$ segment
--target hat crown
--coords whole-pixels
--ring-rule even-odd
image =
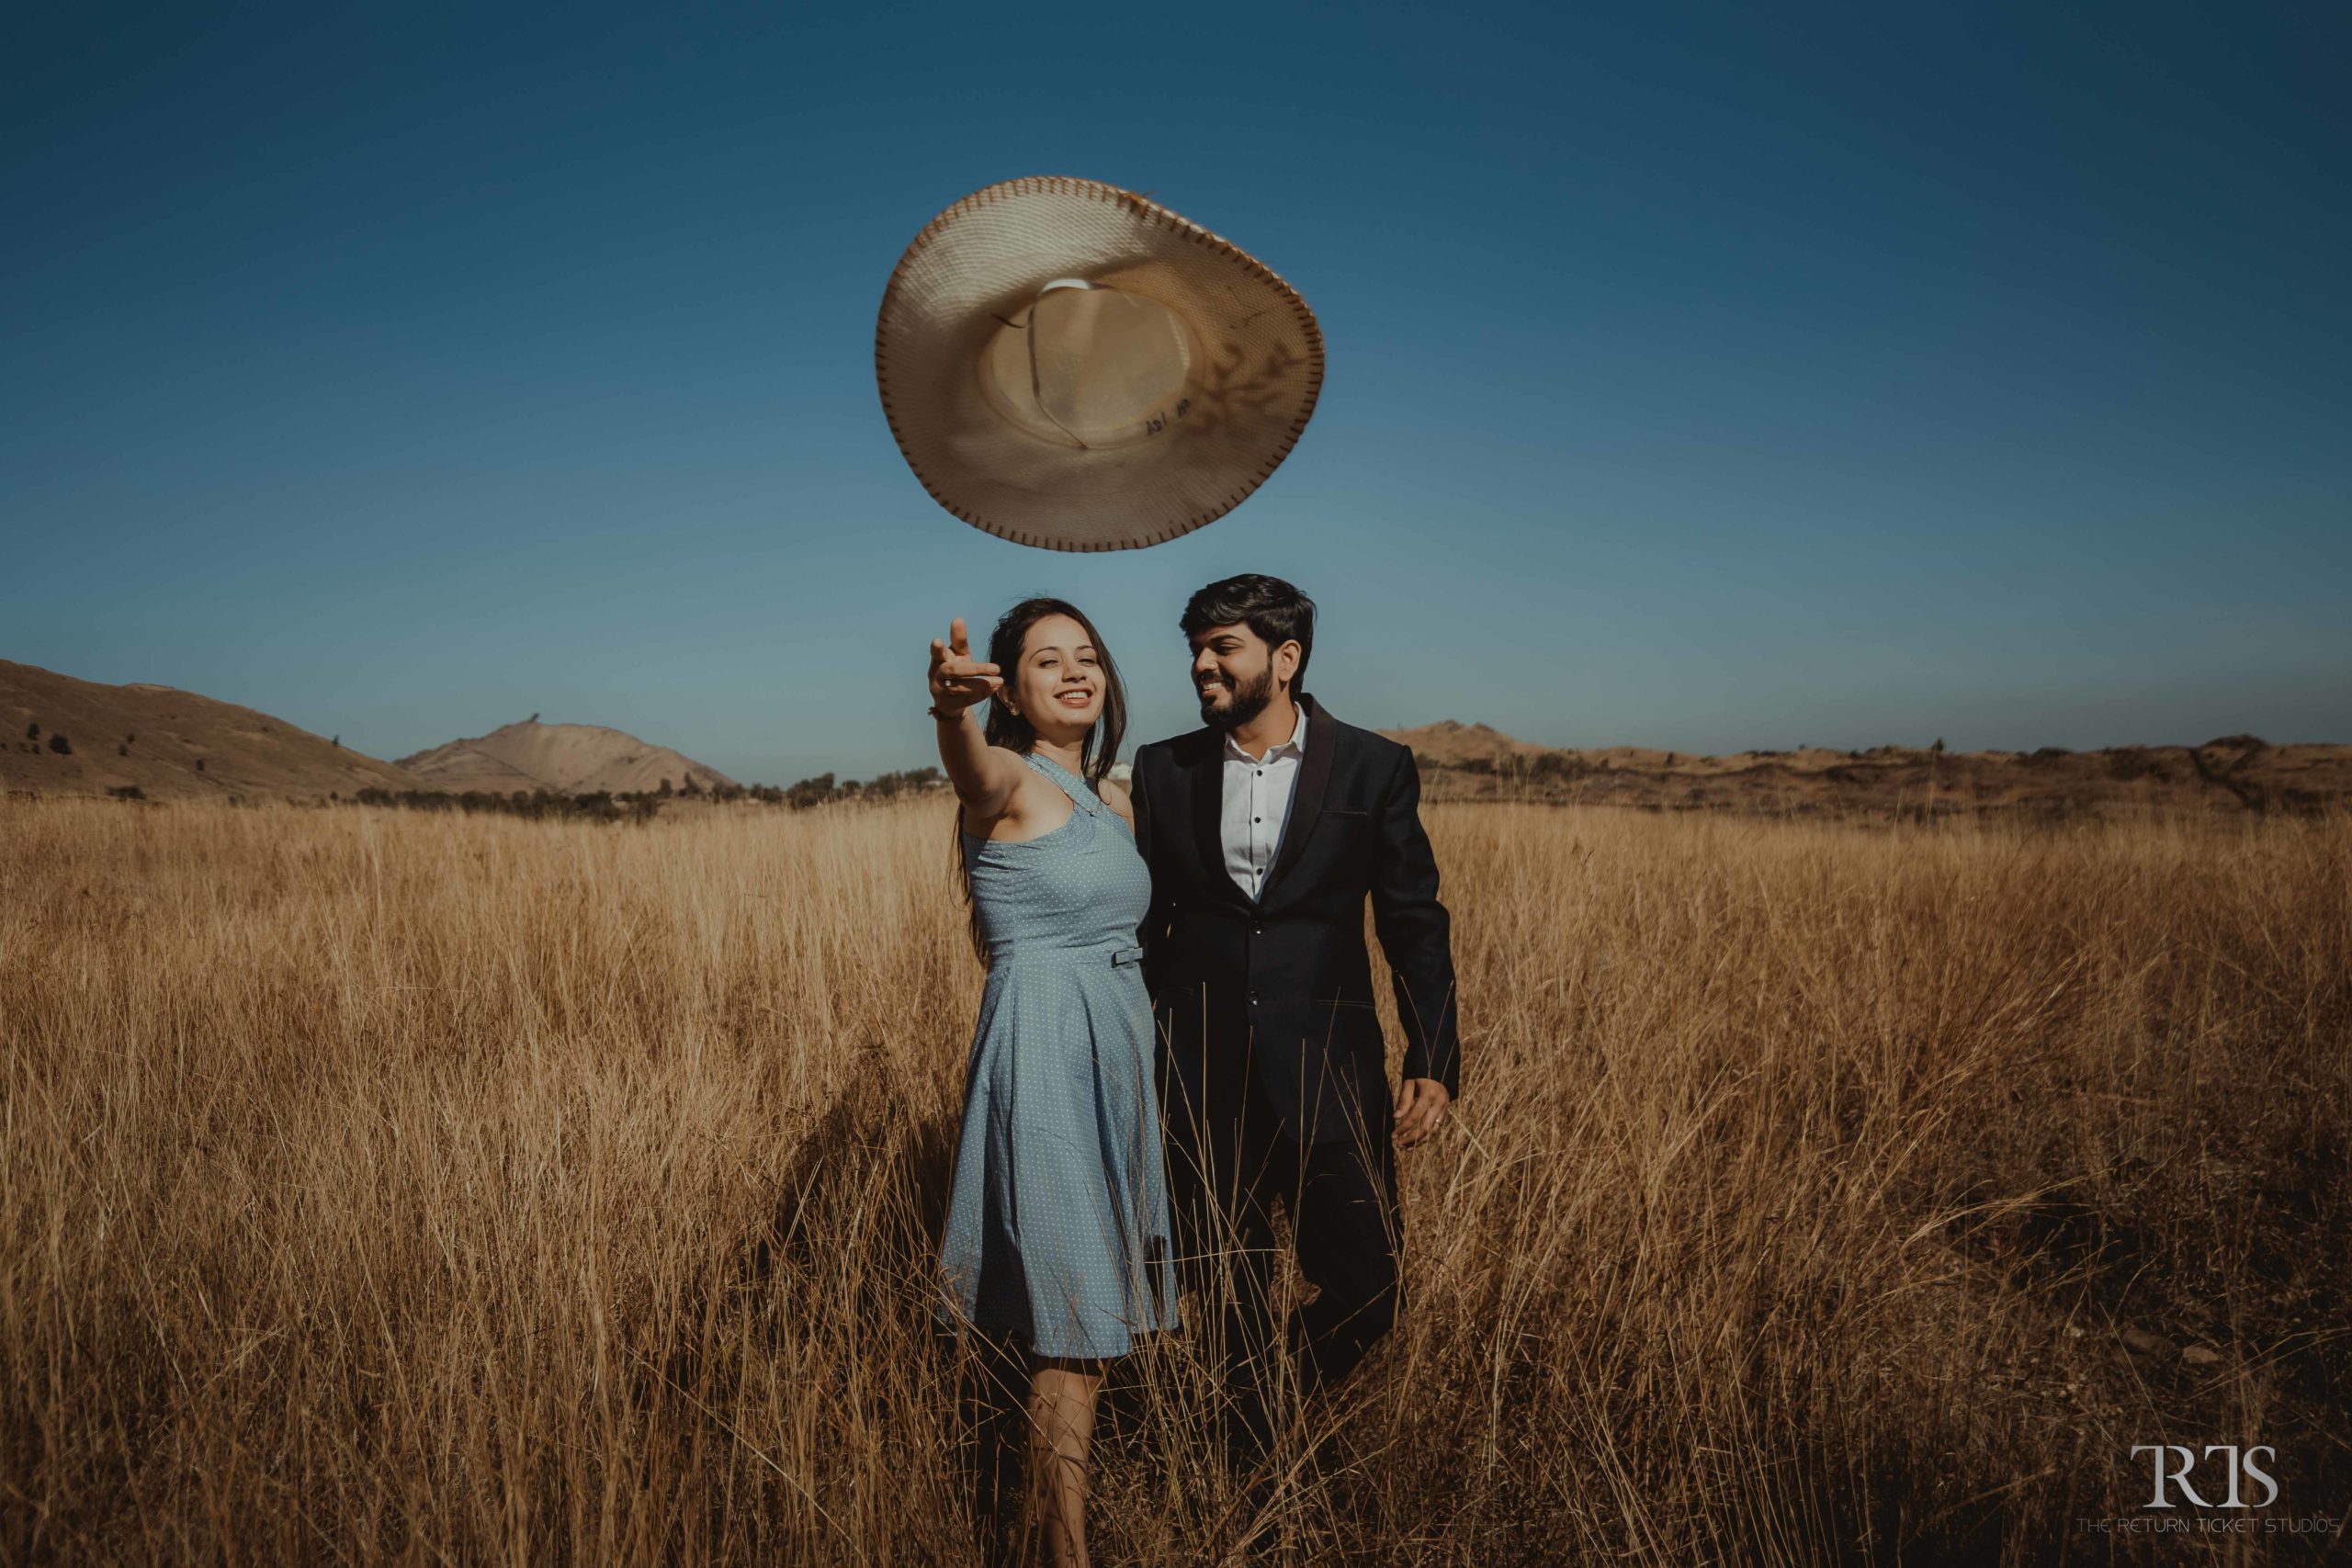
[[[1004,321],[981,352],[978,375],[989,401],[1006,420],[1031,438],[1084,450],[1123,446],[1160,434],[1189,412],[1187,393],[1200,355],[1181,315],[1147,296],[1107,286],[1057,280],[1045,288],[1023,315]]]

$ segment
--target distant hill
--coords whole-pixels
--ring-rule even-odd
[[[2131,746],[2080,752],[2065,750],[1951,752],[1886,745],[1854,752],[1819,748],[1705,755],[1635,747],[1566,750],[1522,741],[1485,725],[1449,721],[1382,732],[1416,750],[1428,800],[1513,800],[1615,805],[1647,809],[1917,817],[2014,812],[2054,816],[2141,807],[2258,812],[2352,807],[2352,745],[2272,743],[2247,734],[2194,746]],[[0,660],[0,792],[97,795],[133,793],[148,800],[350,798],[365,789],[404,794],[656,794],[666,778],[674,792],[735,790],[734,780],[677,751],[605,727],[524,721],[386,762],[261,712],[159,683],[107,685]],[[888,774],[865,790],[825,778],[759,795],[797,804],[845,796],[888,798],[937,779]]]
[[[1414,728],[1387,730],[1381,733],[1409,745],[1423,766],[1453,767],[1480,758],[1491,761],[1543,754],[1545,747],[1521,741],[1480,723],[1463,724],[1451,720],[1443,720]]]
[[[570,794],[654,792],[666,778],[673,789],[683,791],[691,779],[700,790],[734,784],[727,776],[673,750],[653,745],[616,729],[586,725],[538,723],[536,718],[504,726],[483,737],[456,740],[399,760],[401,768],[427,782],[424,787],[458,792],[548,789]]]
[[[1708,755],[1633,747],[1561,750],[1522,742],[1485,726],[1446,722],[1381,732],[1414,748],[1429,799],[1523,799],[1632,806],[1652,809],[1943,816],[2014,811],[2056,815],[2143,807],[2232,811],[2303,811],[2352,805],[2352,744],[2274,744],[2250,735],[2225,737],[2197,746],[2129,746],[2078,752],[2060,749],[1959,753],[1889,745],[1855,752],[1825,749]]]
[[[156,800],[346,796],[370,785],[397,791],[431,787],[392,764],[361,754],[268,714],[158,683],[110,685],[76,679],[37,667],[0,660],[0,789],[47,794],[104,795],[134,787],[146,798]]]

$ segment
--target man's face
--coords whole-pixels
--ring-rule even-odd
[[[1295,645],[1286,642],[1281,650],[1272,649],[1245,622],[1204,628],[1192,637],[1193,658],[1192,673],[1204,725],[1228,732],[1250,721],[1265,710],[1296,662]]]

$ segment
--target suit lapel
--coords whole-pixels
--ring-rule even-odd
[[[1311,695],[1302,693],[1297,700],[1307,716],[1305,752],[1275,861],[1261,890],[1259,903],[1261,907],[1273,896],[1286,872],[1300,859],[1320,813],[1332,770],[1338,737],[1335,724]]]

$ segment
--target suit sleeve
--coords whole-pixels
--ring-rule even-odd
[[[1150,902],[1137,934],[1137,942],[1143,951],[1142,967],[1148,989],[1157,995],[1159,964],[1165,954],[1165,941],[1172,918],[1172,883],[1163,868],[1164,857],[1158,850],[1156,818],[1148,780],[1155,768],[1147,753],[1139,753],[1130,774],[1130,794],[1136,832],[1136,846],[1150,872],[1152,887]]]
[[[1399,749],[1397,767],[1384,791],[1375,823],[1374,872],[1371,889],[1375,933],[1391,970],[1399,1015],[1406,1035],[1404,1076],[1436,1079],[1452,1094],[1459,1094],[1459,1053],[1449,913],[1439,899],[1439,871],[1419,813],[1419,774],[1410,749]]]

